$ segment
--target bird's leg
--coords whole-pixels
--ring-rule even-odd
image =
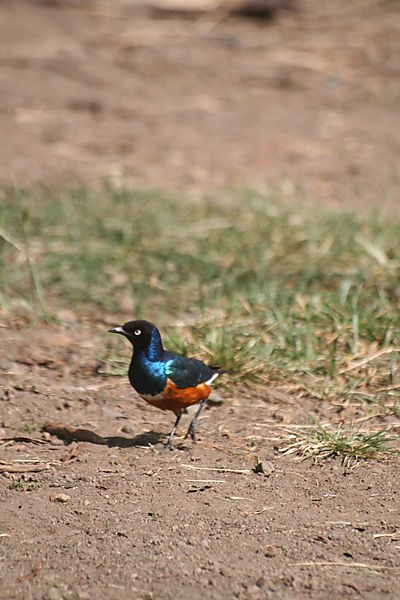
[[[172,444],[172,440],[178,426],[181,416],[182,413],[178,413],[177,416],[174,426],[168,438],[167,444],[166,447],[167,447],[171,450],[173,450]]]
[[[202,400],[196,413],[190,424],[189,428],[185,437],[185,439],[190,435],[194,444],[196,444],[195,429],[196,424],[201,412],[204,407],[207,400],[206,398]]]

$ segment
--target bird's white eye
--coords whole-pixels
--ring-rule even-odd
[[[134,335],[138,336],[142,334],[140,333],[142,333],[140,329],[136,329],[135,331],[134,329]]]

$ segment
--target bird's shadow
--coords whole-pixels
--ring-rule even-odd
[[[144,433],[137,435],[133,438],[127,438],[120,436],[112,436],[104,437],[105,443],[108,447],[118,447],[122,448],[140,446],[149,447],[158,443],[166,436],[158,432],[153,431],[149,431]]]
[[[151,431],[139,434],[132,438],[120,436],[101,436],[90,430],[86,429],[73,427],[57,422],[51,422],[44,425],[43,430],[68,442],[85,442],[100,445],[106,445],[109,447],[118,447],[122,448],[143,446],[141,447],[149,447],[158,443],[166,436],[156,431]]]

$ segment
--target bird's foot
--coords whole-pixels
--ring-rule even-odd
[[[168,439],[167,443],[164,446],[163,451],[168,451],[166,450],[173,451],[174,451],[174,446],[172,444],[172,439]]]
[[[196,444],[196,440],[195,429],[191,426],[190,426],[186,434],[184,439],[186,439],[190,436],[194,445]]]

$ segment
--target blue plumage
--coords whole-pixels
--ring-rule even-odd
[[[167,383],[167,377],[165,369],[165,363],[161,360],[152,360],[146,356],[145,352],[141,351],[139,352],[134,352],[130,365],[128,374],[131,384],[138,393],[143,394],[157,395],[163,391]]]
[[[163,350],[158,354],[156,359],[150,358],[149,353],[144,350],[134,351],[129,370],[129,378],[132,385],[139,393],[155,395],[161,392],[165,387],[167,383],[167,379],[171,379],[176,386],[183,389],[196,386],[200,383],[210,380],[217,372],[197,359],[184,358],[174,353]]]

